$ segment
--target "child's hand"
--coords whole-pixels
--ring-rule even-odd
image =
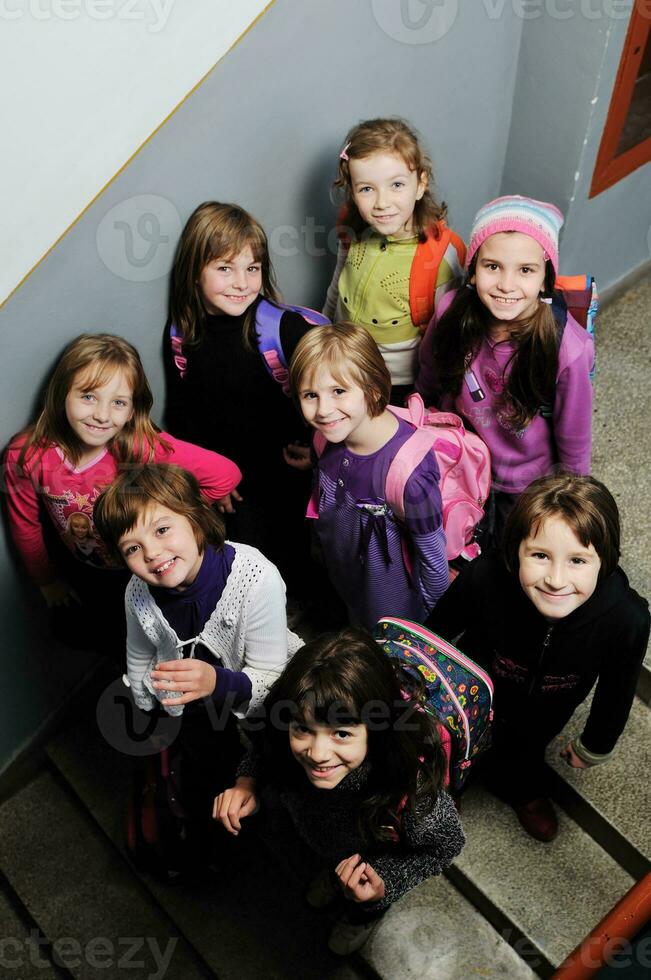
[[[40,590],[45,599],[48,607],[70,606],[73,601],[81,605],[81,600],[76,592],[68,583],[63,580],[58,579],[46,585],[40,586]]]
[[[235,513],[234,502],[242,502],[243,498],[235,488],[234,490],[222,497],[217,499],[217,507],[221,514],[226,513],[230,514]]]
[[[288,465],[299,470],[306,470],[311,469],[311,465],[310,447],[297,443],[290,443],[287,447],[283,448],[283,458]]]
[[[217,676],[215,667],[204,661],[192,658],[181,660],[176,660],[159,663],[151,673],[154,688],[158,691],[171,692],[181,692],[177,697],[165,698],[165,705],[182,705],[211,695],[216,687]]]
[[[571,740],[564,750],[563,748],[559,754],[570,767],[583,770],[584,769],[590,768],[589,764],[583,761],[575,752]]]
[[[257,807],[257,799],[255,795],[255,780],[251,777],[239,777],[236,782],[236,786],[226,790],[216,797],[213,808],[213,818],[221,822],[224,828],[233,835],[238,835],[241,828],[240,820],[254,812]]]
[[[370,864],[362,861],[359,854],[355,854],[337,865],[335,872],[344,891],[346,898],[358,902],[365,902],[378,901],[385,896],[385,887],[383,879],[379,877]]]

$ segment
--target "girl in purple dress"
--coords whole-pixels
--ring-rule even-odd
[[[351,623],[371,628],[382,615],[394,615],[422,621],[449,583],[437,462],[431,452],[415,468],[404,485],[405,518],[399,522],[387,502],[385,490],[387,472],[393,459],[414,428],[387,409],[391,385],[390,374],[374,340],[363,327],[342,323],[310,330],[298,344],[290,366],[290,384],[306,421],[315,429],[315,447],[321,447],[310,516],[316,516],[315,531],[331,581],[347,607]]]

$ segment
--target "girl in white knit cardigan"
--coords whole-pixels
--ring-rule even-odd
[[[268,688],[303,641],[286,629],[285,586],[277,569],[256,548],[224,541],[223,522],[204,497],[193,475],[171,464],[154,464],[123,474],[104,492],[95,505],[95,524],[103,539],[134,573],[126,589],[128,680],[136,705],[150,711],[159,703],[169,715],[185,714],[180,735],[195,733],[192,743],[205,762],[218,755],[222,780],[236,763],[240,745],[234,716],[242,718],[265,698]]]

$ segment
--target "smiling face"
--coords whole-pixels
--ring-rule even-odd
[[[601,561],[593,545],[584,546],[566,521],[555,515],[544,521],[535,533],[521,542],[519,550],[519,579],[524,592],[541,614],[550,621],[563,618],[571,613],[589,599],[595,591],[601,565]]]
[[[376,153],[368,157],[350,160],[349,169],[352,196],[362,218],[378,234],[401,239],[413,235],[413,214],[416,201],[422,198],[427,186],[426,174],[419,175],[411,169],[399,154],[389,153]]]
[[[539,243],[529,236],[518,232],[504,232],[490,236],[478,249],[475,272],[470,281],[475,285],[478,297],[496,321],[509,321],[526,319],[534,313],[540,301],[540,295],[544,288],[545,274],[545,254]]]
[[[69,522],[69,529],[72,536],[78,540],[83,540],[87,538],[91,535],[91,528],[90,519],[84,514],[79,513],[71,516]]]
[[[187,588],[196,578],[202,563],[202,557],[192,525],[186,517],[158,504],[154,504],[140,515],[135,525],[119,539],[118,548],[131,572],[150,585],[181,589]]]
[[[90,388],[88,373],[82,371],[76,375],[65,401],[65,411],[68,424],[84,448],[81,455],[80,464],[89,461],[120,432],[133,416],[132,386],[125,372],[117,370],[106,383]]]
[[[290,724],[289,737],[290,749],[295,759],[303,768],[311,784],[322,789],[331,789],[338,785],[348,774],[360,766],[365,760],[368,749],[368,733],[365,725],[361,724],[340,726],[336,728],[317,723],[309,717]]]
[[[364,444],[370,439],[374,421],[370,414],[365,394],[361,387],[351,382],[335,378],[328,367],[324,366],[318,369],[314,375],[299,386],[299,399],[302,412],[306,422],[323,434],[329,442],[338,443],[345,441],[351,449]]]
[[[221,313],[232,316],[240,315],[248,309],[258,296],[262,288],[262,267],[260,262],[255,260],[251,249],[248,245],[234,257],[213,259],[203,268],[199,278],[199,285],[204,305],[209,314],[217,314]]]

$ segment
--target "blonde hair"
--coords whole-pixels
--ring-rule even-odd
[[[439,237],[438,222],[446,220],[447,206],[443,202],[439,204],[432,195],[433,175],[432,161],[421,145],[415,131],[401,118],[379,118],[365,121],[353,127],[346,136],[342,150],[347,158],[340,157],[337,177],[333,184],[333,189],[344,193],[346,209],[345,224],[358,237],[368,226],[359,213],[353,197],[349,160],[366,158],[377,153],[392,153],[401,157],[411,171],[415,171],[419,179],[425,175],[426,189],[421,199],[416,201],[412,221],[414,231],[421,241],[425,241],[428,229],[432,229],[435,238]]]
[[[55,367],[45,391],[43,408],[35,424],[23,431],[26,438],[19,457],[20,467],[35,453],[44,451],[53,444],[59,446],[67,459],[76,464],[82,456],[83,445],[71,428],[66,413],[66,399],[78,377],[83,376],[86,387],[90,390],[103,386],[119,371],[123,371],[131,388],[132,406],[131,418],[107,446],[118,464],[125,464],[136,458],[151,459],[157,443],[170,448],[159,436],[159,430],[151,420],[150,415],[153,399],[140,357],[135,347],[123,338],[108,334],[82,334],[67,345]]]
[[[98,498],[94,506],[94,522],[100,537],[120,561],[125,561],[119,549],[119,541],[153,505],[157,503],[186,518],[190,523],[200,552],[203,552],[207,543],[220,550],[225,542],[225,531],[223,522],[203,494],[196,478],[189,472],[172,464],[148,464],[118,477]]]
[[[177,249],[171,276],[169,311],[170,320],[177,328],[185,345],[200,343],[204,332],[206,313],[199,281],[202,271],[208,263],[218,258],[232,259],[247,247],[251,249],[254,261],[261,263],[262,281],[261,295],[271,302],[280,302],[270,258],[266,234],[259,222],[238,205],[215,202],[204,202],[196,208],[185,225]],[[244,323],[244,342],[249,349],[255,349],[255,318],[250,307]]]
[[[294,397],[298,403],[301,385],[310,383],[319,367],[326,366],[336,380],[344,385],[353,383],[363,390],[370,417],[381,415],[389,402],[391,387],[391,377],[376,343],[365,328],[349,322],[340,322],[331,325],[314,327],[303,336],[297,345],[289,367],[290,388]]]
[[[519,550],[521,542],[536,534],[541,525],[549,518],[559,517],[569,526],[584,547],[593,546],[601,561],[599,581],[611,574],[617,566],[620,554],[620,523],[617,505],[612,495],[603,483],[590,476],[582,476],[566,473],[561,473],[540,478],[530,484],[519,497],[507,520],[502,543],[503,554],[508,568],[514,572],[519,566]]]

